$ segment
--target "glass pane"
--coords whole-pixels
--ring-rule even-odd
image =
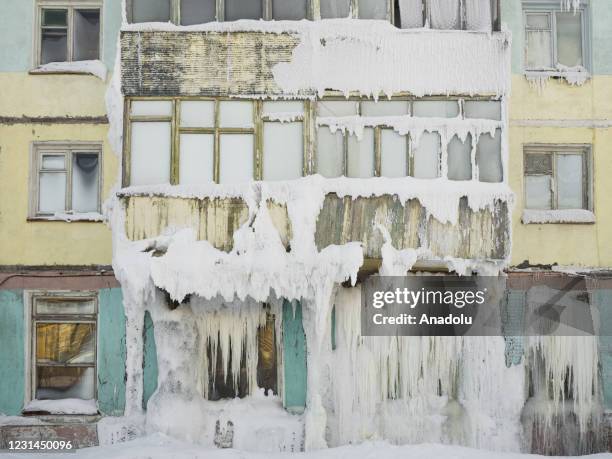
[[[484,119],[501,120],[501,102],[497,101],[464,101],[464,112],[465,118],[475,118]]]
[[[557,31],[557,45],[558,63],[570,67],[583,66],[582,52],[581,13],[565,12],[558,12],[556,17]]]
[[[53,363],[94,363],[95,324],[91,323],[36,323],[36,358],[38,364]]]
[[[225,134],[220,136],[220,183],[234,183],[245,182],[254,180],[254,144],[253,135],[249,134]]]
[[[216,0],[181,0],[180,8],[181,22],[182,25],[190,25],[211,22],[216,20]]]
[[[385,20],[387,17],[387,0],[359,0],[358,4],[359,18],[362,19],[374,19]]]
[[[370,128],[364,129],[362,140],[360,142],[355,135],[350,135],[348,138],[347,176],[357,178],[366,178],[374,176],[374,165],[375,161],[374,154],[374,129]]]
[[[546,31],[542,32],[536,31],[527,31],[526,56],[526,65],[527,69],[544,69],[552,67],[552,54],[551,33]]]
[[[36,314],[95,314],[95,301],[92,299],[87,299],[49,298],[43,298],[39,299],[36,299]]]
[[[423,101],[417,101],[413,102],[413,115],[417,117],[434,117],[451,118],[459,116],[459,108],[458,101],[454,100],[453,101],[435,100],[427,100]]]
[[[94,382],[95,372],[93,367],[44,367],[38,366],[36,370],[37,383],[35,396],[37,400],[75,398],[88,400],[95,398],[94,391],[95,384]]]
[[[276,353],[277,346],[276,345],[275,320],[273,315],[267,314],[265,326],[260,326],[258,330],[258,350],[257,373],[257,387],[277,393],[277,377],[278,373],[277,368],[278,361]]]
[[[180,101],[180,123],[182,127],[215,127],[214,101]]]
[[[225,21],[232,21],[242,19],[261,19],[263,16],[261,0],[225,0]]]
[[[529,174],[545,174],[552,175],[552,154],[525,154],[525,172]]]
[[[399,5],[401,28],[418,28],[423,27],[423,4],[422,0],[398,0]]]
[[[584,208],[583,195],[583,157],[579,154],[560,154],[556,156],[556,173],[558,209],[580,209]]]
[[[472,30],[490,32],[492,29],[492,23],[491,0],[464,0],[465,4],[466,30]]]
[[[64,62],[68,60],[67,51],[67,29],[42,29],[41,46],[41,64],[46,64],[52,62]]]
[[[461,25],[460,16],[460,7],[459,9],[460,0],[428,0],[430,19],[430,24],[433,29],[460,29]]]
[[[182,185],[187,184],[196,184],[209,183],[214,181],[214,134],[180,134],[180,141],[179,183]]]
[[[525,176],[525,189],[526,193],[525,202],[525,208],[530,209],[542,209],[544,210],[551,209],[552,196],[551,187],[551,176]]]
[[[135,116],[172,116],[172,101],[131,101],[131,114]]]
[[[171,0],[132,0],[132,22],[136,23],[141,22],[166,22],[170,21],[171,9],[171,5],[170,7]]]
[[[50,170],[65,170],[65,155],[50,155],[44,154],[42,157],[42,162],[41,169]]]
[[[381,177],[403,177],[407,176],[408,168],[408,152],[407,137],[396,132],[390,129],[381,129]]]
[[[320,13],[322,19],[331,18],[344,18],[348,17],[350,12],[349,8],[350,0],[320,0]]]
[[[171,133],[171,124],[168,122],[132,122],[131,141],[131,158],[130,185],[148,185],[170,183]]]
[[[299,20],[307,18],[307,0],[273,0],[273,20]]]
[[[471,158],[472,142],[471,134],[468,134],[465,142],[461,141],[458,136],[454,135],[448,146],[447,152],[448,154],[448,178],[451,180],[471,180],[472,176]]]
[[[358,113],[358,102],[354,101],[320,101],[317,103],[318,117],[335,117],[357,115]]]
[[[245,101],[222,101],[219,105],[219,122],[220,127],[229,127],[252,128],[254,123],[253,120],[253,103]]]
[[[100,10],[74,10],[74,43],[73,60],[94,60],[99,59],[99,43],[100,21]]]
[[[414,150],[413,155],[413,176],[417,178],[435,178],[439,176],[439,167],[441,148],[441,143],[440,134],[436,132],[424,132],[421,136],[419,144]]]
[[[283,113],[303,113],[304,109],[303,102],[297,101],[276,101],[272,102],[263,102],[263,111],[264,115],[270,114]]]
[[[56,212],[65,212],[66,184],[66,172],[44,173],[40,173],[39,192],[39,213],[52,214]]]
[[[302,176],[303,166],[303,126],[301,122],[287,123],[264,123],[263,153],[263,180],[285,180],[298,178]]]
[[[67,27],[67,9],[43,9],[42,12],[43,19],[42,20],[42,26]]]
[[[317,173],[329,178],[338,177],[344,175],[344,138],[341,132],[337,131],[333,134],[329,128],[321,126],[318,130],[317,139],[318,143],[317,158]]]
[[[361,109],[361,114],[364,116],[390,116],[409,115],[409,101],[384,101],[382,100],[377,102],[373,101],[362,102]]]
[[[530,13],[526,15],[526,19],[527,27],[537,29],[550,29],[550,15],[546,13],[540,14],[534,13]]]
[[[502,182],[501,145],[501,130],[497,129],[493,138],[490,134],[482,134],[479,138],[476,154],[476,163],[479,173],[479,180],[482,182]]]
[[[97,212],[99,200],[99,156],[95,153],[73,153],[72,176],[72,209],[76,212]]]

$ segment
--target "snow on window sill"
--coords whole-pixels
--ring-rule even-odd
[[[87,61],[61,62],[54,62],[39,66],[29,71],[29,73],[33,75],[42,74],[71,74],[92,75],[101,79],[102,81],[106,81],[107,73],[107,69],[104,63],[99,60],[89,60]]]
[[[67,398],[69,399],[45,400],[32,400],[24,407],[23,412],[24,414],[33,413],[38,413],[43,412],[47,414],[64,415],[96,415],[98,412],[96,401],[92,399],[87,400],[74,398]]]
[[[91,212],[87,213],[56,213],[53,215],[40,215],[29,217],[27,221],[45,221],[74,222],[104,222],[105,218],[102,214],[95,212]]]
[[[581,66],[570,67],[559,64],[555,69],[541,69],[525,70],[525,76],[529,82],[541,88],[550,78],[560,78],[565,79],[568,84],[575,86],[583,86],[591,77],[590,72],[585,68]]]
[[[587,210],[581,209],[553,210],[544,210],[524,209],[522,216],[522,224],[590,224],[595,223],[595,216],[593,212]]]

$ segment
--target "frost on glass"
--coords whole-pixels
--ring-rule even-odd
[[[537,209],[546,210],[551,209],[552,205],[551,176],[547,175],[535,175],[531,176],[525,176],[525,208],[530,209]]]
[[[558,63],[570,67],[583,66],[582,51],[582,37],[581,16],[581,12],[559,12],[556,14],[557,50],[557,57]]]
[[[435,29],[461,29],[460,10],[460,0],[427,0],[428,6],[429,8],[430,22],[431,27]]]
[[[214,101],[182,101],[180,104],[180,123],[182,127],[215,127],[215,122]]]
[[[97,212],[99,200],[99,178],[100,174],[99,161],[99,155],[96,153],[74,153],[72,157],[72,210],[76,212]]]
[[[65,170],[65,155],[61,154],[62,155],[52,155],[44,154],[42,156],[41,169],[48,170]]]
[[[556,157],[556,172],[557,200],[559,209],[583,209],[585,206],[583,200],[583,157],[579,154],[558,154]]]
[[[299,20],[307,18],[307,0],[272,0],[272,14],[274,20]]]
[[[317,140],[317,173],[329,178],[342,176],[344,173],[344,139],[342,133],[338,131],[332,133],[329,128],[323,126],[318,129]]]
[[[357,115],[358,113],[358,102],[354,101],[320,101],[317,103],[318,117],[335,117]]]
[[[180,134],[179,184],[183,185],[209,183],[214,181],[214,134]]]
[[[299,101],[271,101],[263,103],[263,114],[271,114],[294,113],[303,112],[304,110],[303,102]]]
[[[423,27],[423,4],[422,0],[398,0],[400,15],[401,28],[418,28]]]
[[[95,314],[95,302],[93,299],[85,298],[72,299],[68,298],[38,298],[35,300],[36,310],[36,314]]]
[[[253,117],[253,103],[248,101],[221,101],[219,104],[219,126],[223,127],[252,128],[254,124]]]
[[[162,184],[170,182],[171,135],[171,124],[168,122],[133,122],[131,133],[130,170],[130,185],[143,185]]]
[[[526,69],[543,69],[552,68],[553,64],[552,59],[552,46],[551,31],[544,29],[544,30],[537,28],[526,30]],[[544,20],[544,17],[540,18],[541,15],[533,15],[538,17],[531,20],[534,22],[540,22]],[[532,15],[527,15],[528,25]]]
[[[95,398],[95,371],[93,367],[79,367],[72,366],[68,367],[60,366],[37,366],[36,371],[36,386],[35,397],[37,400],[75,398],[89,400]]]
[[[407,136],[399,134],[393,130],[389,129],[381,129],[381,168],[380,175],[383,177],[403,177],[408,175],[408,151]]]
[[[482,182],[501,182],[503,177],[501,157],[501,129],[496,129],[494,138],[488,133],[480,135],[477,146],[476,157],[476,162],[479,173],[479,180]]]
[[[451,180],[470,180],[472,177],[471,156],[472,144],[472,137],[469,133],[464,143],[458,136],[454,135],[449,143],[447,151],[448,155],[448,178]]]
[[[261,19],[263,16],[262,2],[259,0],[225,0],[225,21],[232,21],[242,19]]]
[[[464,101],[464,114],[465,118],[476,119],[484,119],[501,120],[501,101]]]
[[[439,100],[426,100],[422,101],[417,101],[413,102],[413,116],[418,117],[434,117],[451,118],[459,116],[459,108],[458,101],[454,100],[449,101]]]
[[[421,136],[418,146],[413,151],[413,176],[417,178],[435,178],[439,176],[439,167],[441,148],[441,143],[440,134],[436,132],[424,132]]]
[[[350,0],[320,0],[320,14],[322,19],[331,18],[345,18],[349,16],[350,10]]]
[[[547,13],[529,13],[526,17],[526,23],[528,28],[533,29],[538,29],[543,30],[550,29],[550,15]]]
[[[301,122],[283,123],[272,122],[270,123],[264,123],[263,140],[263,180],[285,180],[298,178],[302,176],[303,166],[303,126]]]
[[[252,181],[254,178],[254,140],[252,134],[222,134],[220,137],[220,160],[219,183],[223,184],[228,183],[238,183]]]
[[[131,114],[135,116],[172,116],[172,101],[154,101],[131,101]]]
[[[385,20],[387,17],[387,0],[358,0],[358,10],[360,19],[372,19]]]
[[[39,189],[38,212],[45,214],[52,214],[56,212],[64,212],[66,203],[66,172],[41,172],[39,178]]]
[[[467,30],[472,30],[490,32],[492,29],[492,21],[491,0],[464,0],[465,7],[466,27]]]
[[[94,60],[99,59],[99,48],[100,42],[99,38],[100,26],[100,10],[83,10],[79,9],[74,11],[74,23],[73,60],[79,61],[82,60]]]
[[[361,114],[364,116],[395,116],[408,115],[410,111],[409,102],[407,101],[393,101],[379,100],[378,102],[370,101],[362,102],[361,107]]]
[[[348,137],[347,176],[355,178],[366,178],[374,176],[374,130],[371,128],[364,129],[362,140],[358,140],[356,136],[352,135]]]
[[[200,24],[215,21],[216,19],[216,0],[181,0],[180,8],[181,24],[186,25]]]
[[[131,21],[135,23],[146,22],[166,22],[170,21],[171,9],[171,0],[132,0],[132,14]]]

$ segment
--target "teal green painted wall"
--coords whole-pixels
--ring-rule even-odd
[[[25,392],[25,353],[23,291],[19,290],[0,290],[0,413],[7,415],[19,415],[23,407]]]
[[[602,375],[602,384],[605,409],[612,410],[612,290],[597,289],[593,291],[593,297],[594,303],[598,306],[600,317],[600,360]]]
[[[35,0],[2,0],[2,14],[0,14],[0,66],[0,72],[24,72],[32,69],[33,61],[32,57],[35,17]],[[121,8],[121,0],[105,0],[103,4],[103,17],[102,21],[103,29],[102,59],[110,70],[114,65],[117,46],[117,38],[122,19]]]
[[[298,303],[295,307],[295,312],[293,305],[286,300],[283,305],[282,323],[283,333],[283,352],[284,374],[284,404],[288,411],[295,412],[302,412],[306,404],[306,384],[307,378],[306,355],[306,340],[302,322],[302,306]]]
[[[158,380],[158,372],[157,355],[154,331],[154,325],[148,310],[145,314],[143,336],[144,351],[143,374],[143,409],[146,409],[148,401],[157,388]]]
[[[107,415],[118,416],[123,415],[125,404],[125,367],[126,353],[125,320],[121,288],[99,290],[98,339],[98,404],[100,412]]]

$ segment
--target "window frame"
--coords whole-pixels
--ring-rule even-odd
[[[68,368],[66,367],[93,368],[94,373],[93,380],[93,390],[94,400],[98,401],[98,365],[99,329],[98,325],[99,303],[99,295],[97,291],[48,291],[26,291],[24,295],[27,321],[25,338],[28,355],[26,370],[26,378],[25,405],[31,401],[36,400],[37,380],[37,360],[36,349],[37,331],[36,324],[41,323],[85,323],[94,325],[93,358],[91,363],[67,364],[44,364],[39,366],[57,367]],[[37,314],[36,307],[38,301],[47,299],[64,300],[77,302],[93,301],[94,309],[93,314]]]
[[[558,204],[558,183],[557,176],[556,157],[560,155],[573,155],[580,154],[582,158],[583,175],[582,180],[582,193],[583,205],[582,209],[575,209],[593,212],[593,173],[592,146],[588,144],[528,144],[523,146],[523,168],[522,172],[523,182],[523,210],[534,211],[563,212],[572,209],[559,209]],[[526,176],[546,176],[549,174],[536,174],[532,173],[528,174],[526,170],[526,158],[528,154],[544,155],[548,155],[552,156],[551,177],[553,184],[551,192],[551,209],[534,209],[526,207],[527,197],[527,191]]]
[[[103,181],[103,142],[71,142],[44,141],[32,143],[31,154],[30,200],[28,220],[56,220],[55,213],[51,214],[39,212],[40,190],[40,175],[42,171],[42,155],[49,154],[65,155],[65,167],[61,172],[66,172],[66,189],[64,214],[75,216],[70,219],[76,221],[80,220],[91,221],[91,214],[97,214],[101,216]],[[73,178],[72,161],[74,153],[90,153],[98,155],[98,195],[97,210],[89,212],[75,212],[72,208],[72,188]],[[79,218],[85,214],[89,218]]]
[[[522,62],[523,72],[527,74],[547,74],[553,76],[561,76],[564,72],[557,69],[558,60],[557,39],[557,13],[565,11],[558,0],[522,0],[522,17],[523,23],[522,32],[524,41]],[[550,16],[551,25],[551,48],[553,68],[532,69],[527,67],[527,34],[528,30],[540,30],[538,29],[528,29],[527,24],[527,16],[530,14],[542,14],[547,12]],[[581,0],[580,6],[577,9],[581,16],[582,65],[586,70],[590,72],[592,68],[591,47],[591,30],[590,7],[588,0]],[[571,8],[568,12],[574,12]]]
[[[33,63],[35,67],[42,66],[42,47],[43,9],[63,9],[67,10],[67,60],[62,62],[84,62],[73,59],[74,53],[74,10],[99,10],[99,35],[98,56],[96,60],[102,60],[102,56],[104,47],[103,38],[103,29],[104,25],[103,20],[103,0],[36,0],[36,13],[33,46]]]

